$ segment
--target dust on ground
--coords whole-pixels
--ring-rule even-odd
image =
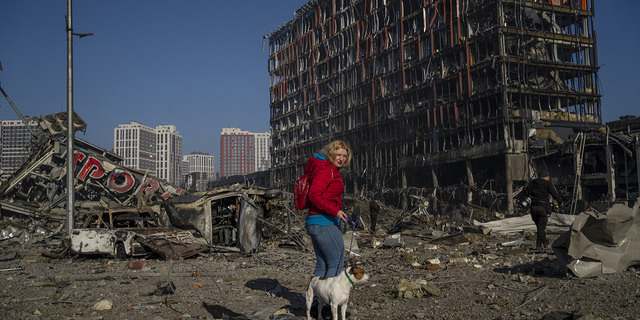
[[[0,256],[13,252],[17,252],[17,258],[0,261],[0,313],[3,319],[222,319],[222,311],[231,319],[268,319],[268,315],[243,318],[243,314],[262,312],[272,315],[270,319],[306,319],[304,293],[315,264],[315,253],[276,241],[265,241],[258,252],[250,256],[244,255],[233,248],[213,247],[211,251],[186,260],[168,261],[150,258],[136,264],[108,257],[89,257],[81,256],[53,259],[41,255],[48,247],[45,241],[22,243],[1,241]],[[588,319],[639,319],[640,273],[634,268],[596,278],[580,279],[565,276],[551,249],[534,250],[534,235],[497,236],[478,233],[466,233],[435,239],[408,228],[398,233],[404,243],[385,246],[385,239],[360,231],[354,242],[358,249],[349,262],[361,267],[373,277],[369,284],[353,287],[347,311],[347,319],[544,319],[562,319],[566,317]],[[381,228],[391,229],[396,221],[396,215],[387,211],[380,219]],[[522,242],[517,246],[501,246],[517,240]],[[352,233],[348,231],[345,238],[350,240]],[[549,235],[552,241],[558,235]]]

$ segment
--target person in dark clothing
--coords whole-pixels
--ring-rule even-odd
[[[379,196],[375,196],[373,201],[371,201],[370,205],[370,209],[371,229],[372,233],[376,234],[376,229],[377,217],[380,210],[380,206],[379,204],[380,200]]]
[[[530,198],[531,204],[530,210],[532,219],[536,225],[537,229],[536,247],[539,249],[547,246],[548,244],[545,233],[546,225],[548,221],[548,217],[551,213],[551,209],[549,201],[549,195],[553,196],[554,199],[563,205],[561,197],[553,186],[550,180],[549,175],[546,171],[541,171],[539,174],[539,178],[530,182],[525,189],[525,195]]]

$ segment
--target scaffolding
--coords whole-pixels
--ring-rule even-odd
[[[509,197],[509,210],[513,209],[513,181],[528,181],[531,175],[529,151],[532,137],[563,141],[568,138],[567,127],[573,133],[580,128],[601,125],[600,93],[597,74],[598,66],[594,24],[594,0],[485,0],[312,0],[295,12],[295,18],[265,36],[269,40],[270,118],[272,141],[271,186],[290,191],[304,164],[303,159],[320,150],[323,145],[337,138],[349,142],[353,152],[352,164],[343,176],[348,191],[435,187],[463,182],[473,187],[473,182],[495,181]]]

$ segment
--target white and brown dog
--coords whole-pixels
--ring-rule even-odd
[[[346,310],[352,285],[363,283],[369,280],[370,276],[364,273],[362,268],[354,266],[350,266],[337,276],[328,278],[312,276],[306,294],[307,320],[311,320],[310,312],[314,296],[318,299],[318,319],[322,320],[322,309],[326,303],[331,306],[332,320],[338,320],[338,307],[341,307],[342,320],[346,319]]]

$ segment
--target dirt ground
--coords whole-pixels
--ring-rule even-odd
[[[70,257],[54,260],[40,254],[48,248],[43,241],[23,244],[0,241],[0,257],[13,252],[19,254],[15,259],[0,261],[0,318],[5,319],[199,319],[223,319],[222,312],[230,319],[306,319],[304,292],[315,263],[315,255],[277,242],[265,242],[258,253],[248,257],[231,248],[217,247],[196,257],[178,261],[167,261],[156,259],[122,261],[109,257]],[[355,237],[358,256],[349,258],[373,277],[368,284],[354,287],[347,311],[347,319],[579,319],[578,315],[585,315],[581,319],[640,319],[640,272],[633,267],[626,271],[597,278],[580,279],[565,276],[551,249],[535,250],[530,243],[514,247],[501,245],[513,240],[531,241],[532,235],[500,236],[466,233],[459,236],[452,242],[438,241],[410,232],[401,233],[404,246],[386,247],[380,245],[385,239]],[[398,290],[403,280],[419,285],[412,291]],[[430,283],[440,291],[439,296],[433,296],[422,289]],[[143,269],[126,268],[130,261],[145,262]],[[97,310],[102,303],[107,310]],[[254,315],[259,311],[267,316]]]

